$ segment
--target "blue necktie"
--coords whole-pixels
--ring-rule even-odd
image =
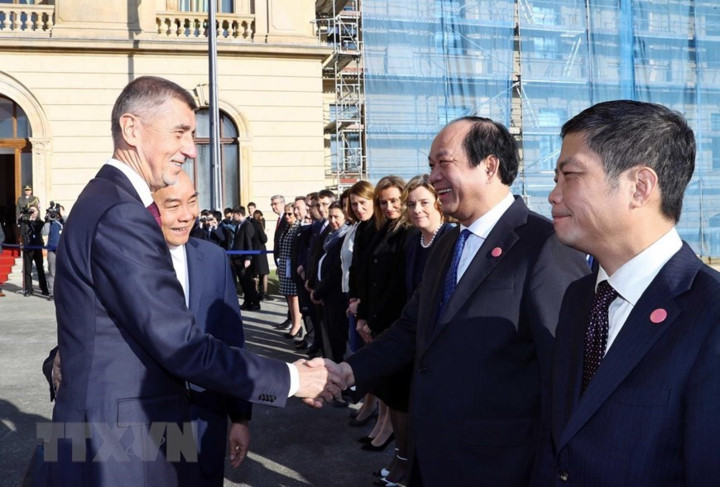
[[[466,240],[471,233],[468,229],[464,229],[460,234],[455,244],[454,252],[452,260],[446,276],[443,291],[443,295],[438,315],[440,317],[455,290],[457,283],[458,266]]]
[[[596,293],[593,300],[588,326],[585,333],[582,385],[581,394],[587,388],[604,356],[608,338],[609,324],[608,313],[610,304],[618,297],[617,291],[609,284],[607,280],[603,280],[598,284]]]

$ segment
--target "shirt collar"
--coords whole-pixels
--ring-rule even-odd
[[[139,196],[144,206],[148,206],[153,203],[152,194],[147,184],[138,173],[133,170],[130,166],[116,159],[110,158],[105,164],[113,167],[121,171],[129,180],[131,184]]]
[[[682,242],[674,226],[670,231],[640,253],[624,264],[610,277],[600,265],[597,278],[596,285],[606,279],[622,298],[634,306],[653,280],[670,258],[682,248]]]
[[[508,194],[497,204],[490,210],[483,215],[468,226],[460,225],[460,231],[467,229],[476,236],[486,239],[490,232],[502,216],[514,202],[514,196],[509,191]]]

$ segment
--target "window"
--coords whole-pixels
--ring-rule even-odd
[[[221,111],[220,116],[220,141],[219,160],[221,171],[221,197],[222,207],[233,207],[239,204],[240,198],[238,130],[231,118]],[[210,162],[211,155],[209,110],[205,109],[197,110],[196,117],[197,125],[195,139],[197,150],[197,156],[195,160],[188,161],[184,167],[194,182],[199,195],[198,200],[201,209],[212,209],[211,194],[211,174],[212,170]]]
[[[179,10],[189,12],[208,12],[208,1],[216,1],[216,11],[219,13],[235,13],[234,4],[234,0],[179,0]]]

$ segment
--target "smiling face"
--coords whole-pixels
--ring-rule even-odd
[[[468,122],[461,121],[450,124],[437,135],[432,144],[428,158],[431,171],[430,180],[439,195],[440,200],[444,213],[454,217],[467,226],[484,214],[489,209],[480,203],[484,201],[483,195],[486,160],[482,161],[476,166],[471,165],[463,147],[464,139],[471,126]]]
[[[121,122],[125,128],[124,132],[126,142],[135,149],[137,160],[132,162],[152,191],[162,188],[175,182],[186,159],[194,159],[197,155],[193,137],[195,126],[195,114],[187,104],[176,98],[169,98],[157,108],[140,114],[124,114]]]
[[[365,198],[359,195],[351,194],[350,197],[350,202],[351,208],[354,213],[357,220],[362,221],[366,221],[370,219],[373,215],[374,207],[373,200]]]
[[[161,218],[162,230],[165,239],[169,246],[178,246],[183,245],[188,241],[191,231],[199,212],[196,192],[193,184],[187,174],[181,171],[178,175],[175,183],[153,193],[153,198],[159,209]]]
[[[425,232],[432,232],[441,224],[442,216],[437,207],[436,199],[432,192],[422,186],[420,186],[409,192],[406,203],[408,217],[414,226]]]
[[[553,224],[559,239],[567,245],[596,256],[615,243],[623,241],[623,236],[630,234],[630,213],[633,197],[633,185],[627,176],[629,171],[621,174],[616,182],[608,181],[600,156],[589,148],[580,133],[573,133],[565,136],[556,169],[555,186],[548,198],[552,206]]]
[[[389,187],[381,191],[378,195],[378,203],[384,217],[388,220],[397,220],[401,215],[401,190],[395,186]]]

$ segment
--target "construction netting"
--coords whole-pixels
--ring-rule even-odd
[[[524,163],[512,192],[523,195],[531,208],[548,216],[547,196],[553,185],[553,170],[560,148],[559,128],[568,119],[594,103],[615,99],[631,99],[660,103],[684,114],[695,132],[698,147],[695,174],[687,190],[678,231],[702,256],[720,256],[720,7],[715,0],[491,0],[416,0],[408,3],[389,0],[365,0],[362,4],[366,118],[367,166],[371,181],[393,173],[407,178],[427,171],[427,154],[434,135],[448,122],[463,115],[480,115],[502,122],[518,135]]]

